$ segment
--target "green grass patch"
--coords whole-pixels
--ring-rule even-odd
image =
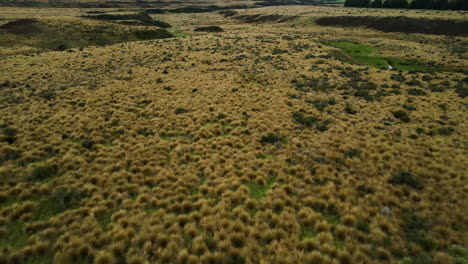
[[[425,71],[424,67],[414,62],[403,60],[398,58],[394,58],[378,56],[380,53],[380,51],[372,47],[367,45],[349,42],[328,42],[328,44],[335,47],[340,48],[343,54],[338,53],[340,52],[332,51],[331,54],[333,57],[345,63],[360,64],[368,65],[376,68],[383,69],[389,69],[391,65],[391,67],[398,70],[409,71]]]
[[[267,183],[264,185],[259,185],[255,183],[248,183],[247,186],[249,187],[250,191],[250,198],[257,200],[259,200],[263,199],[266,195],[267,191],[270,189],[272,184],[276,182],[276,177],[270,175],[269,177],[268,175]]]
[[[301,225],[299,234],[298,239],[301,240],[307,239],[310,238],[316,238],[314,237],[318,234],[317,233],[314,228],[315,227],[309,227],[302,225]]]
[[[41,181],[46,179],[51,178],[57,175],[58,171],[58,170],[55,166],[43,165],[45,166],[41,166],[34,168],[29,178],[30,180],[35,181]]]
[[[366,45],[353,43],[351,42],[330,42],[331,45],[337,47],[341,48],[345,53],[353,57],[362,56],[378,53],[378,50],[377,50],[372,47]]]
[[[323,215],[328,223],[328,224],[333,225],[335,225],[341,223],[341,217],[339,215],[335,215],[323,214]]]
[[[61,211],[52,200],[53,199],[43,199],[39,204],[37,209],[36,218],[39,220],[47,220],[60,213],[61,213]]]
[[[112,221],[111,217],[112,217],[113,212],[111,212],[102,217],[103,218],[98,219],[98,223],[103,231],[105,232],[109,230],[109,227]]]
[[[147,213],[151,213],[156,212],[160,209],[154,205],[149,205],[145,207],[144,210]]]
[[[15,249],[21,248],[21,247],[25,246],[27,242],[29,237],[24,228],[23,222],[19,221],[12,221],[6,225],[8,232],[5,236],[0,236],[0,248],[4,247],[9,246]]]
[[[193,238],[189,236],[184,234],[183,237],[183,243],[185,248],[188,249],[192,247],[193,241],[194,239]]]

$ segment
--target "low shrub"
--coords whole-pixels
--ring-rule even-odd
[[[61,187],[56,189],[55,189],[51,195],[50,198],[54,205],[57,210],[62,211],[73,208],[78,206],[81,201],[82,197],[84,196],[82,192],[78,189],[74,187],[69,188]]]
[[[178,115],[181,114],[187,113],[189,111],[185,109],[186,108],[178,107],[175,111],[174,113]]]
[[[16,140],[17,139],[16,134],[17,136],[17,130],[14,128],[10,128],[12,127],[5,126],[3,129],[3,135],[4,136],[0,137],[0,142],[6,142],[9,144],[13,144]]]
[[[262,136],[260,141],[262,145],[272,144],[277,145],[275,144],[286,143],[286,139],[283,137],[274,133],[269,133],[269,134]]]
[[[54,176],[57,175],[58,171],[56,167],[55,166],[45,165],[43,166],[41,166],[34,168],[30,177],[30,180],[35,181],[40,181]]]
[[[414,88],[409,88],[411,89],[407,89],[409,90],[407,91],[409,95],[419,96],[423,96],[427,94],[426,92],[420,89]]]
[[[408,114],[408,113],[403,110],[396,110],[398,111],[393,111],[392,113],[394,117],[404,122],[410,122],[411,119],[410,118]]]
[[[406,185],[413,188],[418,189],[422,188],[423,183],[421,179],[409,172],[400,172],[393,175],[389,181],[389,183],[396,185]]]

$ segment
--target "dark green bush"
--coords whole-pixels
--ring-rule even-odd
[[[53,193],[51,194],[50,198],[57,210],[62,211],[73,208],[77,207],[80,203],[84,195],[80,190],[74,187],[70,188],[61,187],[56,189],[55,189]]]
[[[390,78],[395,81],[402,83],[402,82],[406,81],[406,77],[404,75],[400,74],[392,74]]]
[[[420,89],[414,88],[409,88],[411,89],[407,89],[409,90],[407,91],[409,95],[419,96],[423,96],[427,94],[426,92]]]
[[[358,219],[357,225],[357,229],[365,233],[369,233],[370,231],[370,224],[366,221],[362,219],[360,219],[359,221]]]
[[[403,221],[403,231],[405,232],[405,236],[407,240],[418,244],[427,252],[431,251],[437,248],[437,243],[430,238],[426,237],[425,232],[429,231],[432,227],[432,223],[429,219],[419,216],[412,210],[404,208],[402,211]]]
[[[13,149],[9,149],[5,151],[1,157],[0,155],[0,165],[6,161],[15,160],[21,157],[21,152],[18,151]]]
[[[323,77],[315,78],[311,77],[301,76],[301,80],[293,80],[291,81],[292,85],[293,88],[299,91],[307,92],[314,91],[325,91],[329,90],[331,86],[330,85],[328,77]]]
[[[293,116],[294,121],[300,124],[306,126],[304,127],[310,128],[316,124],[319,120],[317,117],[313,117],[313,116],[306,117],[300,112],[296,112],[293,112],[292,118]]]
[[[442,127],[437,130],[437,131],[439,135],[447,136],[452,134],[455,130],[453,127]]]
[[[408,81],[407,80],[406,85],[413,86],[420,86],[421,84],[421,82],[420,81],[416,79],[413,79]]]
[[[430,84],[429,87],[429,89],[433,92],[443,92],[445,89],[442,87],[434,84]]]
[[[374,97],[368,92],[370,91],[364,90],[359,90],[354,92],[354,96],[363,98],[364,99],[367,101],[373,101]]]
[[[6,142],[9,144],[13,144],[16,140],[17,136],[16,138],[17,131],[16,129],[6,126],[5,126],[2,131],[3,135],[4,136],[0,137],[0,142]]]
[[[55,98],[56,94],[54,91],[50,90],[41,90],[38,94],[38,96],[44,99],[49,100],[53,100],[51,99]]]
[[[146,137],[150,136],[154,136],[155,134],[155,132],[149,130],[145,128],[146,129],[139,129],[137,132],[138,135],[141,135]]]
[[[346,103],[345,109],[344,109],[346,113],[351,114],[353,115],[357,113],[358,111],[353,108],[349,103]]]
[[[328,130],[328,123],[329,125],[332,121],[331,119],[327,119],[321,122],[319,122],[316,124],[316,128],[319,132],[323,132],[327,130]]]
[[[91,150],[93,147],[95,143],[91,140],[87,139],[85,139],[81,144],[83,147],[89,150]]]
[[[262,136],[260,141],[262,145],[271,144],[275,144],[285,143],[286,141],[286,139],[282,137],[281,136],[274,133],[269,133],[269,134]]]
[[[183,114],[188,112],[189,111],[184,108],[180,107],[179,107],[175,110],[175,114]]]
[[[34,168],[30,177],[31,180],[36,181],[40,181],[54,176],[57,175],[58,171],[56,167],[55,166],[45,165],[46,166],[41,166]]]
[[[333,122],[332,121],[331,119],[327,119],[322,121],[321,122],[319,118],[311,116],[304,116],[301,112],[297,111],[293,112],[292,116],[294,121],[308,128],[312,128],[314,126],[318,131],[322,132],[328,130],[328,125]]]
[[[463,82],[459,82],[455,87],[455,92],[462,98],[468,97],[468,87],[467,85],[462,83]]]
[[[405,110],[413,111],[417,110],[417,108],[411,105],[407,104],[403,104],[403,108],[407,109]]]
[[[317,99],[313,101],[309,101],[316,109],[320,111],[324,111],[326,107],[330,105],[334,105],[336,104],[336,100],[334,98],[330,98],[328,99]]]
[[[396,110],[398,111],[393,111],[392,113],[394,117],[404,122],[410,122],[410,118],[408,114],[408,113],[403,110]]]
[[[401,172],[394,174],[389,181],[389,183],[397,185],[406,185],[413,188],[418,189],[422,188],[423,183],[421,179],[409,172]]]
[[[345,155],[350,158],[359,157],[360,157],[360,150],[356,148],[350,148],[345,151],[344,152]]]

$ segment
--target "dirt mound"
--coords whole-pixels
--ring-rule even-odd
[[[235,19],[240,20],[247,23],[257,23],[272,22],[281,23],[291,21],[297,18],[297,16],[284,16],[276,14],[268,15],[263,15],[258,14],[254,15],[242,15],[235,17]]]
[[[460,21],[436,19],[415,18],[401,17],[368,17],[370,16],[362,17],[339,16],[335,17],[324,17],[316,20],[316,24],[323,26],[357,27],[363,27],[370,28],[386,32],[422,33],[424,34],[447,35],[453,36],[468,35],[468,21]]]
[[[36,26],[39,22],[35,19],[22,19],[14,21],[8,23],[1,26],[0,25],[0,29],[6,30],[7,33],[14,34],[27,34],[41,32],[41,29],[40,29]]]

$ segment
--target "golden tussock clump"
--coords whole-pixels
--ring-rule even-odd
[[[191,249],[190,248],[191,253],[195,255],[200,257],[201,256],[207,252],[208,252],[208,248],[205,243],[203,238],[202,237],[198,237],[194,239]]]
[[[311,252],[306,254],[303,258],[302,263],[310,264],[321,263],[325,263],[329,264],[333,263],[332,259],[329,256],[325,255],[318,251],[313,251]]]
[[[334,240],[333,235],[327,232],[320,232],[315,238],[319,243],[324,244],[331,244]]]
[[[55,264],[69,264],[73,263],[71,255],[67,252],[57,252],[54,257],[52,263]]]
[[[196,264],[201,263],[199,260],[199,258],[197,256],[191,255],[186,251],[188,250],[183,250],[179,252],[177,258],[177,262],[181,264]]]
[[[327,222],[322,220],[323,221],[316,222],[314,226],[316,232],[320,233],[323,232],[327,232],[329,230],[329,226]]]
[[[344,216],[343,216],[342,220],[343,224],[347,225],[348,226],[355,226],[357,222],[357,220],[355,216],[353,215],[348,214]]]
[[[105,251],[99,251],[96,256],[94,260],[94,263],[97,264],[111,264],[115,263],[115,259],[112,255]]]
[[[320,246],[318,242],[314,239],[306,239],[304,240],[299,242],[298,245],[302,250],[306,252],[310,252],[315,250],[319,250],[320,248]]]
[[[128,259],[127,263],[132,264],[145,264],[150,263],[143,258],[144,257],[138,256],[133,256]]]

